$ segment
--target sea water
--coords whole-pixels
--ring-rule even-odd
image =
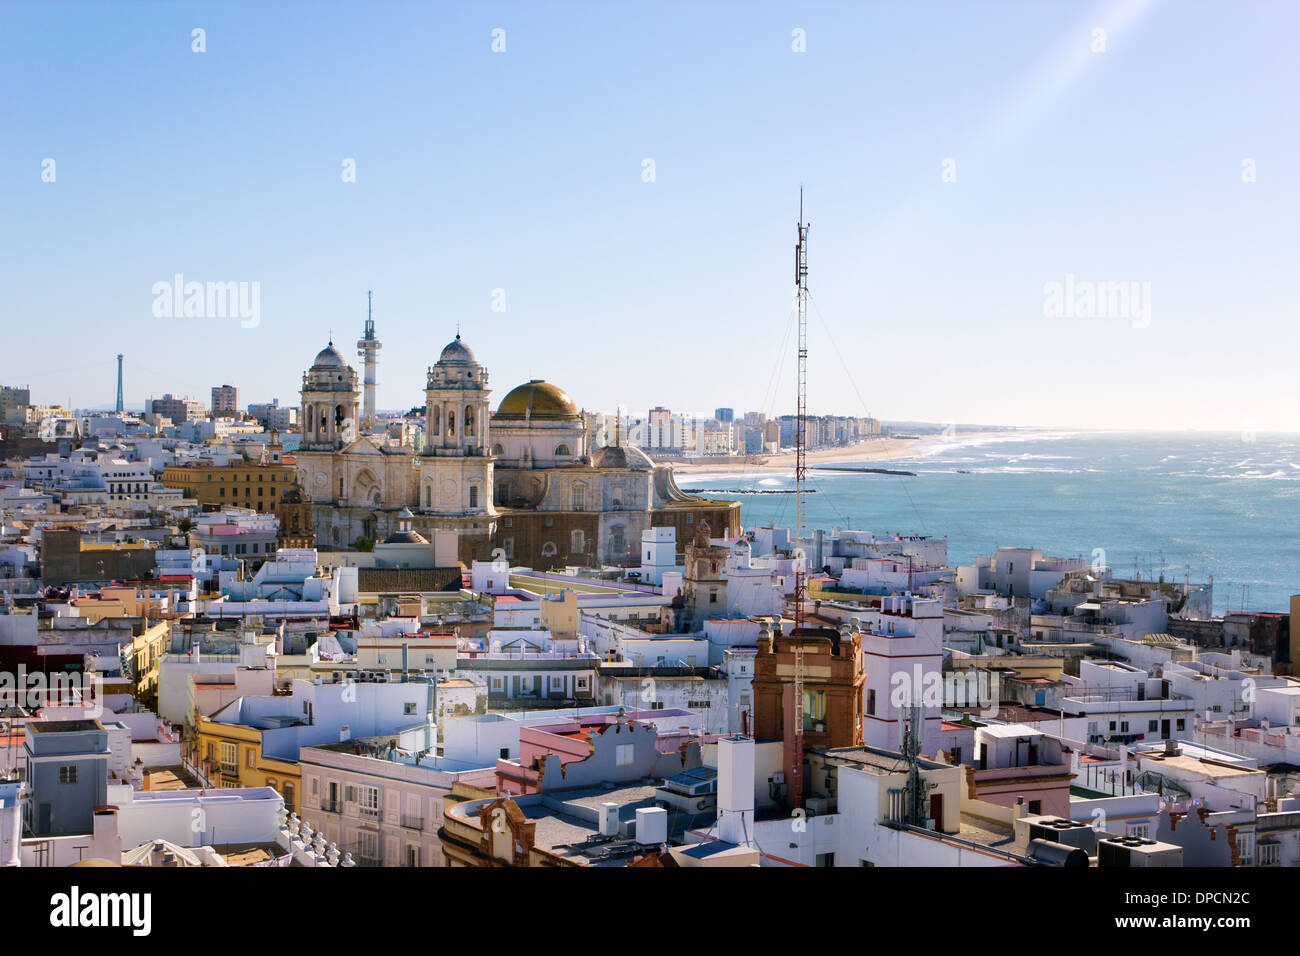
[[[1045,555],[1084,558],[1109,565],[1117,575],[1206,582],[1213,575],[1215,610],[1288,611],[1290,594],[1300,593],[1300,435],[1233,433],[1023,432],[1010,437],[973,435],[926,443],[912,454],[889,459],[834,462],[809,469],[805,528],[836,527],[948,537],[949,566],[967,563],[1002,546],[1040,548]],[[725,474],[677,479],[684,490],[742,501],[742,524],[789,526],[794,522],[794,495],[741,493],[793,488],[793,474],[736,471]],[[834,467],[874,467],[915,472],[915,477],[835,472]]]

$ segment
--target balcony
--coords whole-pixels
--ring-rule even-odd
[[[424,818],[421,816],[411,816],[403,814],[401,817],[401,827],[407,829],[417,831],[423,831],[424,827]]]
[[[342,802],[338,800],[322,799],[320,802],[320,810],[323,812],[338,814],[342,814]]]

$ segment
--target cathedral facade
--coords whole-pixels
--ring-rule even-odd
[[[409,508],[409,527],[432,541],[454,533],[457,558],[464,563],[504,555],[510,562],[543,570],[561,566],[640,565],[641,532],[653,526],[676,526],[679,551],[693,538],[700,522],[722,534],[739,531],[739,503],[700,498],[678,489],[670,466],[656,464],[637,448],[619,444],[592,448],[588,419],[561,388],[537,379],[511,390],[492,414],[488,373],[458,334],[428,370],[425,391],[425,444],[421,452],[376,435],[358,433],[361,405],[357,374],[330,343],[303,376],[301,396],[302,443],[296,455],[299,485],[310,502],[318,547],[350,548],[359,537],[379,541],[398,530],[399,513]]]

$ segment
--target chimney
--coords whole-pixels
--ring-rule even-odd
[[[122,846],[118,830],[117,806],[105,805],[93,809],[93,826],[90,858],[107,860],[114,863],[121,863]]]
[[[719,839],[729,843],[744,846],[750,845],[754,832],[755,740],[749,736],[733,735],[718,739],[717,822]]]

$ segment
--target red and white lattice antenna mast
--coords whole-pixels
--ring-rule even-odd
[[[795,288],[798,319],[796,454],[795,473],[795,565],[793,649],[795,658],[794,705],[794,749],[789,790],[792,807],[798,808],[802,806],[804,735],[804,666],[802,641],[805,627],[804,609],[807,584],[806,559],[802,552],[804,533],[803,498],[806,469],[807,429],[807,248],[808,224],[803,221],[803,196],[800,190],[800,210],[795,251]]]
[[[807,308],[808,290],[807,241],[809,226],[803,220],[803,197],[801,188],[800,197],[800,220],[797,224],[797,241],[795,249],[795,284],[798,319],[796,452],[795,475],[795,546],[797,555],[804,536],[803,496],[806,473],[807,435]],[[806,574],[803,561],[796,561],[795,578],[795,629],[802,629],[804,600],[806,592]]]

